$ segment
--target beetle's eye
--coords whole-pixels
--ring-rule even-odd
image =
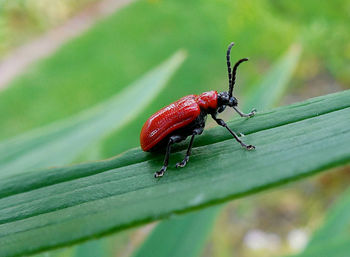
[[[238,102],[236,98],[234,96],[233,99],[233,103],[235,106],[238,105]]]
[[[237,106],[238,103],[236,98],[235,97],[231,97],[229,100],[229,106]]]

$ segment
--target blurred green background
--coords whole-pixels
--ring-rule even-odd
[[[0,141],[73,115],[100,102],[117,93],[180,49],[186,49],[188,57],[158,97],[135,119],[100,142],[98,157],[107,158],[139,145],[139,132],[146,118],[158,109],[182,96],[214,89],[220,91],[227,89],[227,72],[225,58],[226,46],[233,40],[236,44],[232,51],[232,60],[250,56],[250,62],[240,67],[236,89],[237,98],[244,102],[244,95],[251,91],[278,58],[294,43],[300,44],[304,50],[281,105],[349,88],[350,82],[350,2],[345,0],[323,1],[302,1],[250,0],[244,1],[210,0],[150,0],[146,1],[125,1],[126,5],[101,18],[85,31],[62,45],[54,53],[27,66],[8,83],[0,85]],[[326,209],[344,189],[350,180],[350,169],[345,168],[286,187],[233,202],[227,205],[216,221],[214,228],[201,256],[279,256],[300,251],[314,229],[321,224]],[[9,58],[26,58],[25,52],[19,57],[10,55],[17,49],[38,39],[59,26],[66,26],[66,22],[83,12],[87,18],[94,18],[95,13],[107,10],[116,1],[108,0],[51,1],[45,0],[13,0],[0,2],[0,62]],[[81,256],[101,256],[101,250],[107,256],[129,256],[142,242],[150,229],[150,225],[143,228],[135,229],[95,242],[88,242],[86,247],[59,250],[50,254],[66,256],[77,254]],[[87,249],[90,255],[79,252]],[[87,160],[89,155],[77,159]],[[251,241],[263,243],[254,245]],[[58,38],[66,36],[57,34]]]

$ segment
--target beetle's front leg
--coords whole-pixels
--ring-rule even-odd
[[[238,142],[242,145],[241,146],[248,150],[254,150],[255,148],[255,146],[251,145],[247,145],[240,140],[236,133],[231,130],[228,126],[222,119],[219,119],[215,116],[217,115],[211,115],[213,119],[217,122],[217,124],[226,128],[236,140]]]
[[[250,113],[246,114],[239,110],[238,107],[234,106],[233,105],[234,110],[242,117],[253,117],[256,113],[257,111],[254,107]]]

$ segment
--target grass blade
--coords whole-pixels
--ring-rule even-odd
[[[307,246],[305,250],[301,253],[294,257],[321,256],[334,256],[345,257],[349,255],[350,249],[350,239],[349,235],[350,223],[350,190],[346,190],[337,202],[328,211],[325,219],[325,223],[319,230],[315,232]]]
[[[204,211],[196,212],[174,217],[172,219],[164,221],[153,230],[150,236],[148,236],[146,241],[138,250],[134,257],[141,257],[146,256],[159,257],[168,256],[166,257],[185,256],[195,256],[199,254],[201,249],[202,244],[206,241],[206,237],[208,236],[212,226],[210,220],[214,220],[219,209],[217,208],[209,208]],[[168,238],[162,238],[158,236],[165,236]],[[168,229],[172,229],[170,234]],[[152,248],[149,246],[157,246]]]
[[[95,143],[105,135],[119,128],[135,117],[160,91],[164,86],[168,80],[184,59],[185,55],[183,51],[179,51],[168,60],[144,76],[144,77],[110,99],[95,107],[67,120],[61,121],[44,128],[39,129],[6,141],[0,143],[0,178],[24,172],[34,168],[52,166],[65,164],[71,162],[89,146]]]
[[[316,98],[300,103],[261,113],[252,119],[237,119],[228,124],[235,129],[246,134],[245,141],[257,145],[257,149],[252,152],[245,151],[220,128],[214,128],[201,137],[193,151],[191,162],[185,170],[177,171],[172,168],[175,162],[182,158],[184,145],[180,145],[172,156],[169,170],[165,177],[159,180],[153,178],[153,174],[161,165],[163,156],[147,154],[135,149],[113,159],[27,173],[26,176],[15,176],[1,180],[1,196],[7,196],[0,199],[0,255],[11,256],[21,255],[69,244],[166,217],[174,213],[180,213],[201,208],[253,193],[311,175],[323,170],[350,162],[350,120],[343,117],[350,117],[350,90],[343,92]],[[48,173],[53,179],[46,180]]]
[[[72,169],[64,167],[49,169],[41,171],[39,176],[38,171],[29,172],[20,176],[12,176],[0,181],[0,198],[8,195],[20,193],[37,188],[48,186],[53,184],[93,175],[106,171],[111,167],[118,168],[143,162],[154,156],[136,149],[132,149],[114,158],[107,160],[98,162],[98,165],[91,165],[91,163],[76,165]],[[343,92],[314,98],[301,103],[291,105],[288,107],[277,108],[273,110],[262,113],[258,113],[253,119],[237,119],[228,123],[229,126],[234,127],[236,131],[240,132],[246,135],[261,131],[266,130],[307,119],[311,117],[315,117],[346,108],[350,106],[349,100],[350,94],[349,90]],[[232,139],[231,135],[225,133],[221,127],[217,127],[203,132],[203,135],[196,140],[196,147],[208,145]],[[174,146],[174,151],[187,149],[187,141]],[[162,160],[162,156],[158,156],[158,160]]]
[[[349,235],[345,235],[343,234],[339,235],[330,236],[330,234],[329,237],[327,241],[317,245],[313,245],[313,247],[308,248],[308,250],[303,252],[303,253],[293,256],[296,257],[310,257],[321,256],[344,257],[348,257],[350,252]]]

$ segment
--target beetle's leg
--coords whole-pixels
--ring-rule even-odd
[[[257,111],[255,108],[253,109],[252,110],[250,113],[246,114],[239,110],[238,107],[233,106],[234,110],[242,117],[253,117]]]
[[[242,142],[239,138],[236,133],[232,131],[222,119],[217,119],[215,115],[212,115],[212,118],[216,121],[218,125],[225,127],[232,135],[241,145],[243,147],[247,149],[247,150],[251,150],[255,149],[255,146],[251,145],[247,145]]]
[[[191,151],[193,144],[195,135],[201,135],[204,129],[205,124],[203,120],[203,123],[199,124],[199,126],[193,130],[189,145],[187,150],[185,158],[180,162],[176,164],[176,168],[181,167],[183,167],[188,163],[190,155],[191,155]]]
[[[180,162],[179,161],[176,165],[176,168],[180,167],[184,167],[187,163],[189,161],[189,157],[191,154],[191,149],[193,144],[194,138],[197,133],[193,133],[191,137],[191,138],[186,154],[185,158]]]
[[[161,177],[165,174],[164,173],[167,169],[170,153],[171,147],[171,145],[174,143],[172,138],[170,138],[167,145],[166,152],[163,165],[161,169],[154,174],[154,175],[157,179],[157,177]]]
[[[163,165],[161,169],[154,174],[155,177],[161,177],[163,176],[165,171],[167,170],[169,159],[171,149],[171,145],[175,143],[179,142],[185,139],[186,137],[175,135],[170,137],[167,145],[166,152]]]

